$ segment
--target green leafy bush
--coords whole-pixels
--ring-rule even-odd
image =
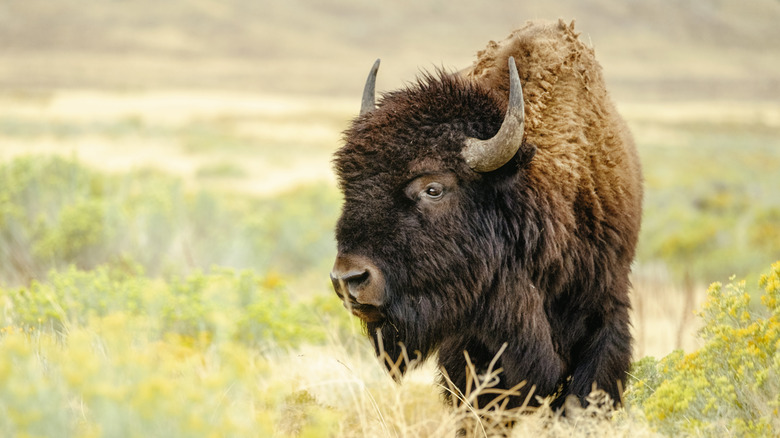
[[[761,300],[762,308],[752,308],[744,281],[733,281],[724,287],[721,283],[713,283],[708,290],[708,296],[699,315],[704,321],[700,336],[704,344],[699,350],[689,354],[677,351],[658,361],[648,357],[635,364],[632,372],[634,379],[626,397],[635,409],[641,409],[650,423],[660,431],[671,436],[686,434],[718,437],[726,435],[753,437],[780,436],[780,262],[773,265],[769,273],[761,277],[759,284],[764,290]]]
[[[266,359],[249,349],[231,342],[215,344],[209,348],[183,343],[177,338],[147,339],[137,319],[117,312],[106,317],[94,319],[88,327],[73,327],[69,332],[66,346],[49,332],[24,333],[7,329],[0,338],[0,419],[0,436],[90,437],[143,436],[175,437],[214,436],[271,436],[277,408],[265,400],[256,381],[267,377],[270,368]]]
[[[92,271],[81,271],[73,267],[63,272],[51,272],[45,281],[33,280],[29,287],[12,290],[0,290],[0,297],[7,299],[6,325],[34,329],[44,327],[52,327],[58,332],[63,332],[73,325],[85,325],[92,317],[103,317],[112,312],[127,312],[135,315],[144,310],[144,293],[152,287],[152,282],[144,276],[140,267],[130,264],[125,269],[100,267]]]
[[[265,437],[281,430],[296,434],[316,433],[335,429],[345,414],[306,398],[294,376],[281,377],[286,369],[271,366],[284,349],[328,345],[342,328],[350,328],[350,314],[321,296],[292,298],[283,278],[276,274],[259,275],[253,272],[222,268],[164,279],[147,277],[141,266],[126,260],[121,264],[103,265],[87,271],[72,267],[62,271],[54,271],[27,287],[0,288],[0,404],[0,436],[60,436],[64,437],[131,436],[250,436]]]
[[[717,123],[658,125],[637,124],[634,128],[638,133],[651,133],[670,129],[676,135],[670,145],[668,137],[658,137],[664,140],[647,140],[639,147],[645,178],[645,197],[642,227],[638,249],[638,263],[643,264],[662,262],[678,282],[687,277],[697,282],[725,281],[731,273],[739,272],[757,279],[767,260],[780,260],[780,193],[777,189],[780,185],[780,152],[777,129],[766,130],[750,125],[741,126]]]
[[[252,347],[282,347],[322,343],[327,339],[329,323],[333,320],[335,328],[346,326],[341,321],[349,317],[343,309],[327,308],[317,309],[311,298],[299,301],[292,300],[281,278],[274,274],[260,276],[250,271],[237,272],[231,269],[215,269],[209,274],[197,272],[185,277],[174,277],[168,280],[145,277],[141,266],[128,262],[121,266],[100,266],[88,272],[73,267],[61,272],[53,271],[42,281],[34,280],[30,286],[13,289],[0,289],[0,303],[5,320],[3,326],[17,327],[23,331],[36,330],[49,330],[64,336],[75,327],[87,327],[92,320],[119,314],[138,320],[144,331],[161,339],[167,336],[176,336],[188,342],[209,342],[218,339],[240,342]]]
[[[310,271],[326,272],[335,250],[332,228],[337,216],[340,203],[336,189],[326,186],[298,188],[271,198],[256,198],[245,195],[214,193],[203,190],[187,192],[179,179],[153,171],[141,170],[119,175],[109,175],[95,172],[73,160],[56,157],[23,157],[0,165],[0,283],[26,284],[33,279],[42,279],[50,269],[66,269],[70,264],[86,270],[107,263],[120,263],[125,257],[139,262],[150,275],[177,273],[183,274],[215,265],[278,271],[283,275],[301,276]]]

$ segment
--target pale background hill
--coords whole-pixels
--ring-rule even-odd
[[[384,59],[378,87],[388,90],[414,78],[418,70],[440,66],[453,69],[465,67],[488,41],[500,39],[530,18],[575,20],[584,41],[594,45],[616,99],[780,99],[780,2],[776,0],[691,0],[687,1],[567,0],[557,2],[504,0],[490,2],[405,0],[390,2],[297,0],[293,1],[215,0],[57,0],[5,0],[0,3],[0,89],[46,90],[68,88],[94,88],[131,91],[155,89],[217,89],[288,94],[353,95],[361,89],[365,73],[376,56]]]

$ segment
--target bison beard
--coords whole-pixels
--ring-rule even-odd
[[[501,43],[490,43],[470,69],[454,74],[425,75],[417,84],[385,94],[377,106],[373,99],[373,69],[366,87],[361,114],[345,133],[345,144],[335,155],[335,165],[345,200],[336,231],[339,253],[331,275],[336,291],[347,307],[364,320],[369,336],[396,380],[406,371],[407,359],[424,359],[437,352],[440,367],[462,393],[468,386],[467,356],[481,374],[501,350],[495,368],[502,368],[497,389],[508,389],[527,381],[508,406],[522,405],[531,389],[535,395],[556,397],[554,405],[560,406],[569,394],[584,400],[595,384],[618,402],[630,359],[628,278],[640,223],[642,190],[639,163],[631,137],[608,97],[592,50],[581,43],[570,25],[558,24],[529,23]],[[474,158],[474,152],[506,154],[506,145],[512,145],[506,159]],[[480,395],[478,404],[485,407],[495,395]]]

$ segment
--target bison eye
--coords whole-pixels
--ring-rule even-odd
[[[403,193],[409,200],[416,204],[418,203],[430,205],[450,198],[457,189],[457,179],[453,172],[431,172],[419,175],[407,183]]]
[[[424,190],[423,193],[424,196],[431,199],[436,200],[440,199],[444,193],[444,189],[443,185],[437,182],[434,182],[427,185]]]

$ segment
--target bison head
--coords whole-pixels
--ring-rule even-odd
[[[536,149],[523,142],[523,96],[515,62],[509,58],[509,98],[462,77],[441,72],[424,75],[416,84],[384,95],[377,106],[373,97],[378,61],[371,70],[365,87],[361,112],[345,134],[345,145],[336,153],[334,161],[345,203],[336,230],[339,251],[331,275],[334,288],[349,310],[364,321],[378,353],[384,351],[394,363],[406,352],[424,359],[448,336],[455,336],[478,323],[487,331],[491,321],[484,321],[491,294],[512,282],[527,241],[533,238],[517,219],[524,214],[517,186]]]

